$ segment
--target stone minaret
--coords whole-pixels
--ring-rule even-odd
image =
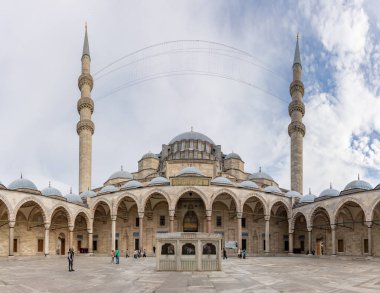
[[[305,113],[305,107],[302,98],[304,94],[304,86],[302,82],[302,68],[299,47],[299,37],[297,33],[297,39],[293,67],[293,80],[290,86],[290,94],[292,98],[292,101],[289,105],[289,114],[291,118],[291,122],[288,128],[288,133],[291,139],[291,189],[300,193],[303,194],[303,138],[305,135],[305,126],[302,122],[302,118]]]
[[[77,104],[78,112],[80,116],[80,120],[77,125],[77,132],[79,136],[79,193],[91,189],[92,154],[92,136],[94,133],[94,124],[91,119],[91,116],[94,110],[94,103],[91,97],[91,91],[93,87],[93,79],[90,73],[90,66],[91,60],[90,56],[87,32],[87,26],[86,24],[84,43],[83,48],[83,52],[81,60],[82,64],[82,70],[78,80],[78,85],[81,92],[81,96]]]

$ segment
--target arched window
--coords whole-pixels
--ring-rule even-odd
[[[182,255],[195,255],[195,247],[194,245],[190,243],[186,243],[186,244],[182,246]]]
[[[174,255],[175,253],[174,245],[169,243],[166,243],[162,246],[161,251],[161,255]]]
[[[206,255],[216,255],[216,246],[211,243],[208,243],[203,246],[203,254]]]

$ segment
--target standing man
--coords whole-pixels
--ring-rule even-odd
[[[71,249],[69,249],[68,254],[69,269],[70,273],[72,271],[74,271],[73,266],[73,257],[74,257]]]

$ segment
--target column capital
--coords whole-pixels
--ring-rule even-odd
[[[174,217],[175,215],[175,210],[169,210],[169,215],[170,217]]]
[[[117,215],[111,215],[111,221],[116,221],[117,219]]]
[[[331,224],[330,227],[331,225],[331,230],[336,230],[336,226],[338,225],[334,224]]]
[[[288,230],[290,231],[287,233],[292,234],[294,233],[294,230]]]
[[[269,221],[270,219],[270,215],[265,215],[264,217],[265,221]]]
[[[17,222],[13,221],[9,221],[8,223],[10,228],[14,228],[15,227],[15,223]]]
[[[70,232],[73,232],[74,230],[74,226],[72,225],[73,226],[69,225],[68,228]]]
[[[372,228],[372,223],[373,225],[372,221],[368,221],[367,223],[366,221],[366,224],[368,228]]]
[[[144,218],[144,212],[138,212],[139,219],[140,218]]]
[[[51,223],[49,222],[45,222],[47,223],[44,223],[45,230],[49,230],[50,229]]]
[[[206,217],[211,217],[212,215],[212,210],[206,210]]]
[[[308,232],[312,232],[313,228],[309,226],[310,227],[307,227]]]
[[[87,229],[88,234],[93,234],[93,230],[91,229]]]

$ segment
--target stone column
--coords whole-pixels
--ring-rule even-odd
[[[206,211],[207,227],[207,233],[212,233],[212,210],[208,210]]]
[[[270,216],[268,215],[266,215],[264,219],[265,219],[265,249],[266,247],[265,252],[267,256],[270,252]]]
[[[45,256],[49,256],[49,242],[50,232],[49,234],[50,228],[50,223],[45,223],[44,227],[45,227],[44,245],[44,252]]]
[[[308,255],[312,255],[311,250],[312,252],[312,228],[310,227],[307,228],[308,232]]]
[[[14,233],[15,221],[9,221],[9,256],[13,256],[14,254],[13,247],[14,237]]]
[[[86,230],[88,231],[88,251],[89,255],[93,255],[93,231],[90,229]]]
[[[175,211],[173,210],[169,210],[169,232],[174,232],[174,219]]]
[[[116,222],[117,216],[115,215],[113,216],[111,216],[111,250],[114,250],[115,252],[115,248],[116,232]]]
[[[293,233],[295,233],[291,230],[290,232],[289,230],[289,249],[288,253],[289,255],[293,255]]]
[[[368,256],[372,256],[372,222],[368,222],[370,223],[367,223],[368,229]]]
[[[336,226],[335,224],[331,224],[331,229],[332,245],[332,256],[336,256],[336,232],[335,234],[336,230]]]
[[[143,226],[144,212],[139,212],[139,246],[141,251],[143,251]]]
[[[69,226],[69,248],[72,248],[73,250],[74,238],[73,234],[74,230],[74,226]]]
[[[238,234],[237,236],[238,248],[242,249],[242,214],[243,213],[239,212],[237,214],[237,234]]]

